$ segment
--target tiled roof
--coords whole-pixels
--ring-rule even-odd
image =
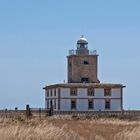
[[[58,87],[63,88],[68,88],[72,87],[83,88],[91,87],[98,88],[121,88],[119,87],[123,88],[126,87],[122,84],[108,83],[57,83],[59,84],[48,85],[43,88],[43,89],[50,88],[60,88]]]

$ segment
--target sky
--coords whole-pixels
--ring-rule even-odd
[[[28,104],[32,107],[45,107],[44,89],[42,89],[45,85],[58,83],[62,83],[64,80],[67,81],[67,60],[68,50],[72,49],[76,49],[76,42],[82,34],[87,38],[89,45],[89,49],[96,50],[99,55],[98,66],[98,74],[99,80],[103,83],[121,83],[126,86],[123,97],[123,105],[124,109],[140,109],[140,90],[139,86],[140,70],[140,10],[140,0],[61,0],[25,0],[21,1],[17,0],[0,0],[0,109],[6,108],[11,109],[16,107],[21,108],[25,108],[26,104]]]

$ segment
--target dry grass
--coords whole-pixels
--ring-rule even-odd
[[[126,120],[110,119],[109,118],[103,119],[76,119],[69,116],[64,117],[55,117],[56,116],[49,118],[49,117],[43,120],[34,119],[29,121],[23,120],[13,119],[15,120],[9,119],[0,119],[0,140],[140,140],[140,121],[130,121]]]

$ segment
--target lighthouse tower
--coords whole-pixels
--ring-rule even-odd
[[[68,62],[68,83],[99,83],[98,76],[98,54],[96,54],[96,51],[94,51],[90,52],[88,48],[88,42],[86,38],[82,35],[80,39],[77,42],[77,49],[75,50],[71,50],[69,51],[69,55],[67,56]]]

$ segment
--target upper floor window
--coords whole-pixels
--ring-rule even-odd
[[[70,96],[77,96],[77,88],[70,88]]]
[[[83,63],[84,64],[86,65],[90,63],[86,60],[84,60]]]
[[[111,96],[111,88],[105,88],[104,91],[104,96]]]
[[[88,96],[94,96],[94,88],[88,88],[87,93]]]
[[[81,80],[82,83],[88,83],[89,82],[89,78],[85,77],[82,77]]]

